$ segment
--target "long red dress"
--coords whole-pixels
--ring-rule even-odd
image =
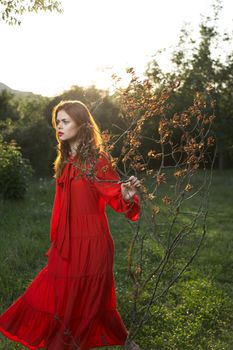
[[[79,349],[84,350],[103,346],[124,345],[128,333],[116,307],[116,299],[114,285],[113,267],[114,259],[114,243],[109,228],[105,211],[106,203],[110,205],[116,212],[123,212],[130,220],[135,221],[139,218],[140,208],[139,197],[135,194],[133,198],[133,203],[127,202],[123,199],[119,182],[120,178],[109,159],[102,153],[94,166],[96,177],[85,175],[73,164],[74,158],[70,157],[60,177],[56,179],[56,190],[51,219],[50,232],[51,246],[46,254],[49,260],[25,291],[0,317],[0,331],[7,337],[14,341],[21,343],[29,349],[70,350]]]

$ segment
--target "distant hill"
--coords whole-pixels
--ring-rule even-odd
[[[1,92],[1,91],[5,89],[6,90],[10,92],[19,96],[24,96],[35,95],[31,92],[28,92],[16,90],[13,89],[3,83],[0,82],[0,94]]]

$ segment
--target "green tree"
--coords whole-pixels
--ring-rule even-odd
[[[169,82],[178,80],[180,83],[179,89],[173,94],[171,102],[173,105],[172,114],[178,113],[191,105],[197,91],[207,96],[211,93],[215,106],[215,113],[216,117],[213,130],[216,136],[217,143],[218,165],[220,169],[224,168],[232,155],[233,141],[233,110],[232,87],[232,72],[233,52],[228,54],[224,53],[227,59],[223,60],[223,50],[221,45],[226,42],[230,43],[232,39],[227,33],[221,34],[218,28],[218,21],[221,10],[220,2],[218,0],[213,6],[213,15],[207,17],[202,20],[199,26],[199,33],[200,37],[199,41],[193,40],[192,36],[185,27],[182,29],[178,46],[173,53],[171,58],[174,68],[171,72],[164,73],[156,60],[149,63],[145,73],[150,79],[153,84],[157,85],[162,84],[164,79]]]
[[[32,95],[34,96],[20,97],[14,97],[12,104],[17,113],[18,119],[15,121],[9,118],[3,121],[0,125],[1,132],[6,142],[9,142],[14,139],[21,148],[22,155],[29,160],[35,171],[35,174],[39,176],[44,176],[51,175],[52,171],[52,162],[55,156],[55,140],[53,131],[45,117],[45,111],[50,99],[42,96]]]
[[[4,89],[4,90],[1,91],[0,96],[0,121],[4,121],[9,118],[10,119],[14,121],[18,120],[19,119],[19,115],[16,107],[14,101],[14,94]]]
[[[50,11],[55,11],[62,12],[61,5],[60,1],[54,0],[33,0],[29,1],[25,0],[10,0],[12,1],[4,0],[0,0],[0,19],[5,22],[11,25],[19,25],[21,24],[20,17],[21,16],[26,12]]]

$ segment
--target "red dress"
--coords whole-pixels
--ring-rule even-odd
[[[140,207],[138,195],[133,195],[133,203],[127,202],[123,199],[119,182],[120,178],[109,159],[102,153],[94,166],[96,177],[85,175],[74,166],[72,156],[65,166],[61,175],[56,181],[56,190],[51,219],[50,232],[51,246],[46,254],[48,262],[31,283],[26,290],[0,317],[0,331],[7,337],[14,341],[19,342],[30,349],[69,350],[79,349],[84,350],[99,347],[117,345],[124,345],[128,332],[116,308],[116,299],[114,285],[113,267],[114,259],[114,243],[109,228],[105,211],[106,203],[110,205],[116,212],[124,212],[125,216],[135,222],[139,217]]]

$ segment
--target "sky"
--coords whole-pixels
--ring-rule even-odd
[[[190,23],[189,28],[193,30],[194,36],[198,34],[198,28],[201,18],[201,14],[206,15],[210,13],[213,0],[97,0],[62,0],[63,14],[46,12],[25,14],[22,18],[22,24],[18,26],[10,26],[0,21],[1,48],[0,63],[0,81],[13,89],[24,91],[30,91],[34,93],[52,97],[69,89],[72,85],[89,86],[93,84],[100,89],[111,89],[112,84],[111,75],[115,73],[123,77],[127,67],[134,67],[137,74],[142,77],[148,62],[152,60],[154,54],[160,49],[172,49],[178,42],[180,31],[184,23]],[[233,30],[233,0],[222,0],[223,8],[220,18],[219,25],[221,30]],[[169,67],[169,61],[165,54],[161,63],[165,67]]]

